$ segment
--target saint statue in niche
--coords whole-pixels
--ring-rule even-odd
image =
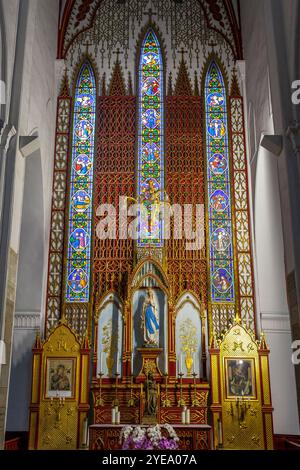
[[[154,294],[152,289],[148,287],[146,297],[143,304],[142,311],[142,320],[141,327],[142,327],[144,343],[145,347],[159,347],[159,318],[158,311],[154,297]]]
[[[146,394],[146,415],[155,417],[157,412],[157,399],[158,391],[156,382],[152,373],[148,373],[145,384]]]

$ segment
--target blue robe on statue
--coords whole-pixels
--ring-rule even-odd
[[[159,326],[155,315],[153,306],[150,304],[149,303],[146,307],[145,312],[145,317],[146,329],[151,335],[155,333],[155,331],[159,330]]]

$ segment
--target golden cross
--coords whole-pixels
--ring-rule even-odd
[[[120,51],[119,47],[115,52],[112,53],[115,54],[116,54],[117,58],[117,60],[115,61],[119,62],[119,55],[124,53],[122,52],[124,51]]]
[[[181,59],[182,63],[184,60],[184,54],[185,54],[189,51],[185,51],[182,46],[181,50],[177,51],[182,55]]]
[[[155,11],[154,13],[150,7],[149,9],[146,13],[145,11],[144,14],[149,16],[149,21],[151,24],[152,20],[152,16],[157,14]]]
[[[93,46],[95,44],[91,43],[90,43],[86,42],[88,43],[84,43],[81,45],[86,47],[86,54],[88,54],[88,50],[89,46]]]

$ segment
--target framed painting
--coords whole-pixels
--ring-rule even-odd
[[[46,366],[46,398],[53,398],[57,397],[74,398],[75,394],[75,378],[76,362],[76,358],[66,358],[62,357],[60,358],[54,357],[56,358],[48,358]]]
[[[234,398],[239,397],[256,398],[255,370],[255,364],[253,358],[225,358],[225,366],[226,388],[226,398]]]

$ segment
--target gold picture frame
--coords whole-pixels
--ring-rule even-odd
[[[254,358],[243,358],[234,357],[230,358],[225,358],[225,367],[226,389],[226,399],[234,399],[244,397],[244,398],[255,399],[256,397],[255,363]]]
[[[65,398],[75,398],[75,380],[76,362],[76,358],[52,357],[47,359],[46,368],[46,377],[45,398],[54,398],[58,397]]]

